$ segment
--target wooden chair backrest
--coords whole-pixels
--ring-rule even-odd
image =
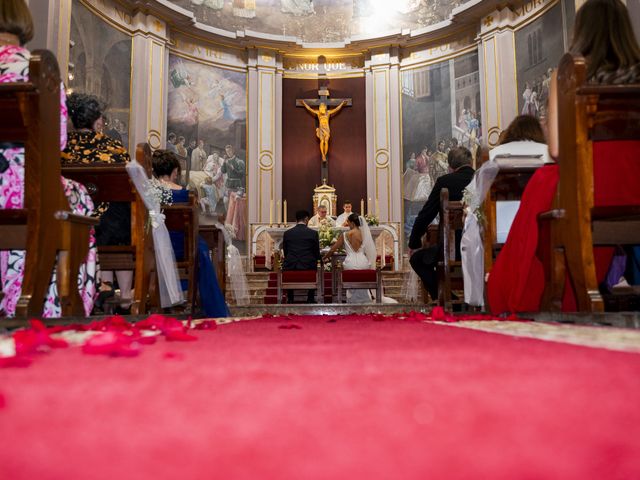
[[[127,202],[131,204],[131,244],[119,246],[100,246],[98,250],[102,270],[135,270],[134,285],[135,295],[132,311],[133,315],[147,312],[149,306],[155,306],[157,302],[156,284],[151,273],[155,266],[152,234],[148,226],[148,211],[131,180],[124,164],[98,165],[62,166],[63,175],[84,184],[95,203],[104,202]],[[142,143],[136,147],[136,159],[149,174],[151,167],[151,151],[148,144]]]
[[[2,215],[14,217],[14,224],[22,226],[7,230],[3,229],[2,248],[17,248],[30,250],[29,246],[35,246],[40,240],[49,223],[53,221],[54,212],[65,206],[60,180],[60,166],[58,161],[60,149],[60,79],[57,61],[50,51],[35,51],[32,55],[29,65],[29,82],[0,83],[0,142],[25,145],[24,209],[5,210]]]
[[[57,251],[63,249],[65,243],[77,240],[69,238],[69,231],[63,235],[65,226],[64,221],[54,218],[57,211],[69,211],[69,205],[64,195],[60,179],[60,76],[56,58],[50,51],[38,50],[32,53],[29,64],[29,82],[0,83],[0,143],[23,145],[25,150],[24,201],[22,209],[8,209],[0,211],[0,249],[26,250],[26,255],[21,297],[18,301],[16,312],[18,316],[39,316],[42,311],[42,303],[55,261]],[[85,235],[85,241],[88,246],[88,223],[84,232],[74,232],[74,236]]]
[[[457,287],[462,286],[461,264],[456,259],[456,231],[460,234],[464,226],[464,216],[463,203],[460,201],[449,201],[449,192],[447,188],[443,188],[440,193],[440,213],[438,263],[438,303],[450,312],[452,305],[452,291],[454,287],[454,280]],[[458,274],[454,276],[454,267],[459,267]]]
[[[441,247],[439,256],[445,262],[445,266],[454,261],[456,257],[456,231],[462,231],[464,224],[463,205],[461,201],[449,201],[449,192],[447,188],[442,188],[440,195],[440,217],[439,240]]]
[[[490,188],[482,207],[484,212],[485,220],[485,225],[483,238],[485,273],[489,273],[493,265],[495,250],[500,247],[497,241],[497,201],[515,201],[520,200],[528,182],[540,165],[528,166],[519,165],[518,167],[505,165],[500,167],[500,169]]]
[[[198,261],[197,263],[198,249],[199,213],[198,214],[197,200],[194,192],[189,192],[189,202],[184,204],[176,203],[170,206],[163,207],[163,212],[165,215],[165,225],[169,231],[176,231],[184,233],[184,256],[181,260],[176,259],[178,269],[184,272],[183,277],[187,279],[188,283],[187,300],[191,306],[192,312],[194,311],[197,297],[197,280]]]
[[[556,205],[567,212],[567,217],[584,219],[585,226],[588,222],[590,231],[591,211],[594,206],[594,182],[593,141],[624,140],[640,140],[640,84],[632,85],[591,85],[587,83],[585,58],[571,54],[566,54],[561,58],[558,74],[559,169],[560,177]],[[590,236],[586,241],[592,242]]]

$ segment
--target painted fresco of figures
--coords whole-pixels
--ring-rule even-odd
[[[281,0],[281,11],[284,13],[290,13],[299,16],[310,15],[314,13],[313,0]]]
[[[130,36],[111,26],[94,14],[78,0],[72,0],[70,36],[74,46],[69,50],[69,64],[68,87],[70,91],[95,95],[106,103],[104,133],[113,138],[122,142],[125,147],[129,147],[129,123],[132,41]]]
[[[544,126],[548,101],[551,69],[556,67],[565,49],[563,30],[563,12],[562,7],[560,2],[547,11],[544,15],[516,31],[515,37],[516,62],[518,90],[518,111],[522,114],[532,115],[539,119]]]
[[[375,33],[392,29],[411,29],[423,27],[447,19],[455,7],[461,4],[463,0],[404,0],[400,1],[366,0],[171,0],[171,2],[194,13],[198,22],[231,32],[246,29],[262,33],[276,35],[295,36],[310,42],[329,42],[344,41],[354,35],[362,33]]]
[[[224,69],[184,59],[172,53],[169,57],[168,117],[167,124],[167,147],[175,150],[185,161],[180,163],[185,167],[184,180],[188,179],[188,188],[196,191],[200,199],[200,204],[205,214],[216,214],[225,222],[234,236],[234,242],[242,252],[246,247],[246,203],[247,199],[245,182],[246,172],[246,77],[244,73]]]
[[[457,57],[451,62],[447,60],[430,66],[406,69],[401,72],[402,96],[402,137],[404,164],[403,180],[404,234],[407,241],[417,215],[429,197],[438,178],[449,173],[448,153],[451,148],[461,145],[473,150],[481,139],[481,123],[478,113],[480,109],[480,93],[478,56],[475,52]],[[429,89],[419,88],[419,82],[423,83],[428,79]]]

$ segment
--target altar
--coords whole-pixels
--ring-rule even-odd
[[[271,260],[273,253],[280,251],[284,234],[288,229],[293,228],[296,224],[282,225],[279,226],[275,225],[264,224],[262,225],[253,225],[252,230],[251,253],[253,258],[260,256],[265,256],[265,266],[268,270],[272,269]],[[383,223],[377,226],[370,226],[370,230],[376,246],[377,253],[381,260],[382,266],[384,268],[385,257],[392,255],[394,272],[402,269],[402,262],[400,256],[400,239],[399,235],[400,223]],[[348,227],[335,227],[333,229],[342,232],[348,231]],[[309,227],[315,230],[319,228]]]

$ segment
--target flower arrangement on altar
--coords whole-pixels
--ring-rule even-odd
[[[333,228],[328,224],[322,224],[319,228],[318,232],[319,236],[320,245],[321,249],[329,247],[336,241],[339,234],[340,234],[340,230]]]
[[[366,214],[364,218],[369,226],[379,226],[379,221],[377,216],[373,214],[369,213],[370,214]]]

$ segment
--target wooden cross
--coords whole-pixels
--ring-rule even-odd
[[[326,71],[326,60],[324,56],[320,56],[318,59],[319,72],[318,85],[318,94],[319,98],[315,99],[296,99],[296,107],[305,107],[305,102],[308,107],[320,107],[323,103],[328,110],[333,107],[346,106],[352,106],[352,98],[340,98],[330,99],[329,84],[328,77]],[[328,179],[328,155],[326,152],[321,165],[321,182],[327,183]],[[328,130],[328,118],[327,120],[327,132]],[[328,139],[326,148],[328,149]],[[321,149],[322,152],[322,144]]]

